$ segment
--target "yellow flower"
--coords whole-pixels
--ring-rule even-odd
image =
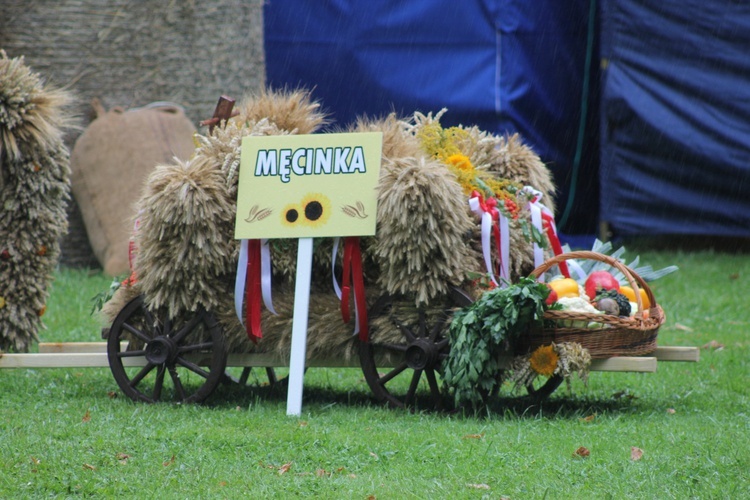
[[[468,157],[462,154],[453,154],[446,159],[446,163],[447,163],[453,167],[460,170],[473,172],[475,168]]]
[[[300,223],[301,211],[300,206],[297,204],[287,204],[281,212],[281,216],[282,224],[288,227],[294,227],[299,221]]]
[[[304,197],[300,205],[302,208],[301,214],[303,223],[315,227],[319,227],[325,224],[331,216],[331,204],[329,199],[324,195],[320,193],[311,193]]]
[[[544,376],[549,377],[553,375],[557,367],[559,356],[552,345],[547,346],[542,346],[536,349],[531,355],[529,361],[531,368],[537,373]]]

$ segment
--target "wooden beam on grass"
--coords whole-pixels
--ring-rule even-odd
[[[46,353],[4,354],[0,355],[0,368],[86,368],[109,367],[109,364],[106,352],[100,353],[89,353]],[[126,366],[143,366],[147,363],[144,357],[137,358],[125,358],[123,361]]]
[[[657,358],[653,357],[612,357],[612,358],[592,360],[590,371],[626,372],[656,372],[657,368]]]
[[[653,354],[659,361],[670,361],[693,362],[698,362],[700,359],[700,352],[697,347],[677,346],[659,346]]]

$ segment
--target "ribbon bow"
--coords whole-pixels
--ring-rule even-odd
[[[509,279],[508,263],[509,259],[509,224],[507,219],[497,208],[497,199],[491,196],[485,200],[479,191],[474,190],[469,200],[470,209],[481,217],[481,232],[483,256],[488,273],[492,282],[498,286],[498,282],[494,275],[491,255],[490,232],[494,237],[496,247],[500,255],[499,273],[502,280],[501,286],[507,286]]]

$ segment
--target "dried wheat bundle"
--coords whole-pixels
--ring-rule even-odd
[[[0,51],[0,204],[4,215],[0,219],[0,350],[27,351],[32,343],[38,340],[38,330],[44,326],[41,317],[44,313],[53,270],[59,260],[60,250],[58,240],[67,229],[66,205],[70,189],[69,153],[63,142],[63,129],[71,125],[70,117],[64,110],[72,99],[66,92],[50,88],[24,64],[23,58],[8,58],[4,51]]]

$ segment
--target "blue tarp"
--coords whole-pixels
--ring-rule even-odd
[[[693,234],[748,237],[750,233],[750,53],[750,3],[743,1],[664,0],[657,2],[642,0],[604,0],[602,7],[601,50],[604,64],[601,109],[601,216],[618,234]]]
[[[418,110],[425,113],[449,108],[442,122],[447,126],[460,124],[475,125],[497,134],[518,132],[552,169],[558,188],[558,213],[563,214],[573,188],[567,222],[560,228],[565,231],[592,233],[596,230],[598,203],[598,99],[585,99],[589,120],[583,130],[580,123],[588,31],[589,8],[594,0],[537,0],[530,2],[503,0],[362,1],[348,0],[313,2],[298,0],[274,0],[264,4],[264,19],[267,84],[274,88],[303,86],[311,89],[338,125],[346,125],[360,115],[381,116],[393,110],[406,117]],[[579,131],[583,131],[591,140],[579,142]],[[597,95],[595,74],[589,94]],[[598,68],[598,58],[592,58],[591,67]]]

